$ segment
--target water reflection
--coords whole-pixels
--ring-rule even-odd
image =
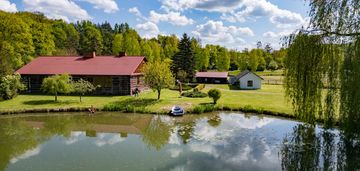
[[[359,140],[351,139],[347,138],[342,132],[335,130],[323,130],[310,125],[300,124],[293,128],[293,131],[291,132],[284,138],[282,146],[280,150],[281,151],[282,169],[285,170],[360,170],[360,144]]]
[[[0,116],[0,170],[52,170],[55,166],[60,170],[99,170],[103,169],[124,170],[356,170],[360,168],[360,141],[347,138],[340,132],[336,130],[324,130],[320,128],[286,120],[231,113],[223,113],[204,115],[190,115],[179,118],[174,118],[166,116],[130,114],[105,113],[91,117],[84,115],[33,116],[5,118]]]

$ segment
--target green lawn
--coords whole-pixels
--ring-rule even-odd
[[[83,107],[88,107],[92,105],[98,108],[101,108],[105,105],[111,103],[137,103],[141,100],[141,105],[145,106],[146,110],[154,113],[166,111],[169,111],[173,105],[181,105],[187,109],[191,109],[198,104],[211,103],[213,99],[207,98],[195,98],[179,97],[179,93],[177,91],[169,90],[163,90],[162,92],[160,101],[154,100],[157,96],[155,92],[150,90],[141,93],[139,97],[121,96],[97,96],[83,97],[83,102],[79,103],[79,97],[75,96],[58,96],[59,101],[54,103],[54,97],[45,95],[20,95],[14,99],[0,102],[0,111],[15,110],[38,109],[60,108]],[[291,114],[292,112],[290,105],[286,103],[283,89],[281,85],[263,85],[262,90],[230,90],[229,85],[216,85],[208,84],[203,91],[206,92],[211,88],[219,88],[222,92],[222,96],[218,102],[219,107],[225,106],[236,109],[236,108],[240,108],[251,105],[251,107],[271,111]]]

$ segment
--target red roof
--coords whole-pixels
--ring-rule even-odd
[[[195,77],[200,77],[215,78],[227,78],[228,76],[228,72],[197,72]]]
[[[115,56],[98,56],[91,58],[87,58],[76,56],[56,56],[52,57],[39,57],[35,59],[17,71],[19,74],[26,75],[50,75],[67,73],[71,75],[137,75],[136,70],[144,60],[144,57],[136,56],[117,57]]]

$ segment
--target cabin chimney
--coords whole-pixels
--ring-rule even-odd
[[[127,56],[127,53],[125,52],[119,52],[118,58],[119,57],[123,57]]]

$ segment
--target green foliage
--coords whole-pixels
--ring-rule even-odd
[[[269,63],[268,68],[269,69],[273,71],[277,69],[278,69],[278,65],[276,61],[273,60]]]
[[[124,51],[129,55],[139,55],[141,54],[141,50],[140,43],[139,44],[140,37],[135,30],[129,29],[123,35],[123,41]]]
[[[144,66],[143,70],[144,76],[144,80],[146,84],[147,85],[152,89],[158,93],[158,99],[160,99],[160,94],[162,89],[167,88],[174,84],[174,78],[171,72],[169,62],[163,61],[164,62],[158,61],[153,61],[155,62],[148,63]]]
[[[97,29],[100,30],[103,41],[103,45],[101,54],[106,55],[111,55],[112,53],[112,45],[114,37],[114,32],[110,23],[106,22],[103,23],[97,26]]]
[[[195,92],[200,91],[205,88],[205,84],[198,84],[194,89]]]
[[[100,54],[102,53],[103,43],[103,39],[101,33],[92,23],[88,22],[83,22],[81,28],[82,26],[82,30],[80,33],[80,46],[79,44],[80,53],[84,55],[94,52],[98,53],[96,54]]]
[[[186,71],[182,70],[181,70],[177,72],[177,76],[178,80],[182,83],[190,81],[187,79],[187,75]]]
[[[218,71],[227,71],[230,67],[230,57],[229,53],[226,48],[220,47],[222,48],[218,48],[218,53],[216,61],[216,64]]]
[[[119,54],[121,52],[125,52],[124,44],[122,43],[124,43],[123,40],[123,34],[116,34],[114,37],[112,44],[112,53],[115,54]]]
[[[156,148],[154,149],[159,150],[162,149],[160,148],[167,144],[171,135],[171,126],[161,120],[160,116],[153,116],[149,124],[143,129],[141,129],[142,135],[142,140],[150,147]]]
[[[186,84],[182,84],[182,90],[185,91],[193,89],[192,88],[192,87]],[[179,91],[179,85],[174,85],[175,86],[172,86],[168,89],[172,90],[176,90]]]
[[[198,70],[203,71],[207,70],[207,69],[209,65],[209,59],[210,55],[209,51],[205,48],[201,48],[201,44],[196,39],[192,38],[191,40],[191,44],[192,48],[194,51],[195,69]]]
[[[73,87],[71,83],[71,77],[67,74],[63,74],[61,75],[56,75],[45,78],[43,81],[41,88],[45,93],[47,93],[55,95],[55,101],[57,101],[57,95],[60,93],[66,94],[71,92],[73,91]]]
[[[321,110],[321,93],[323,85],[321,81],[323,72],[324,62],[323,58],[321,41],[321,37],[319,36],[297,35],[294,41],[289,48],[288,53],[288,57],[284,60],[285,68],[284,72],[285,74],[285,86],[286,94],[292,101],[296,116],[300,119],[311,123],[315,122],[316,115],[318,115]]]
[[[193,50],[191,46],[191,41],[187,34],[184,34],[178,46],[179,51],[173,56],[172,71],[177,74],[181,69],[187,73],[187,79],[189,80],[193,80],[195,74],[194,65],[195,67],[194,58],[194,54]]]
[[[33,58],[35,51],[33,44],[33,38],[31,30],[29,25],[21,18],[12,13],[8,13],[0,11],[0,67],[0,76],[3,76],[11,74],[20,67],[24,64],[28,62]]]
[[[191,91],[189,92],[183,92],[181,95],[185,97],[198,98],[202,98],[207,97],[207,94],[199,91]]]
[[[221,91],[217,89],[210,89],[208,92],[209,98],[210,96],[213,100],[213,101],[215,105],[220,98],[221,96]]]
[[[12,99],[18,95],[18,91],[21,91],[26,89],[25,85],[22,84],[20,79],[20,75],[19,74],[16,74],[12,75],[8,75],[0,79],[0,94],[1,98],[5,100]]]
[[[202,105],[198,105],[193,108],[192,112],[198,114],[209,112],[212,112],[218,109],[212,104],[200,104]]]
[[[73,91],[78,94],[79,94],[80,100],[81,103],[82,101],[82,96],[86,94],[86,93],[90,93],[94,91],[96,88],[93,84],[88,81],[81,79],[80,79],[77,81],[72,83],[73,85],[72,84],[73,88]]]
[[[359,114],[360,108],[360,103],[359,105],[360,97],[359,85],[360,79],[360,39],[358,36],[354,43],[348,45],[344,61],[340,75],[341,82],[340,83],[341,87],[340,92],[340,106],[342,126],[347,133],[358,133],[360,129],[360,112]],[[336,93],[338,92],[334,91],[329,91],[329,95],[326,98],[326,102],[330,103],[338,98]],[[337,86],[336,82],[335,85],[329,85],[333,87]],[[328,80],[331,81],[336,81],[337,80]],[[332,79],[337,79],[336,77]]]

